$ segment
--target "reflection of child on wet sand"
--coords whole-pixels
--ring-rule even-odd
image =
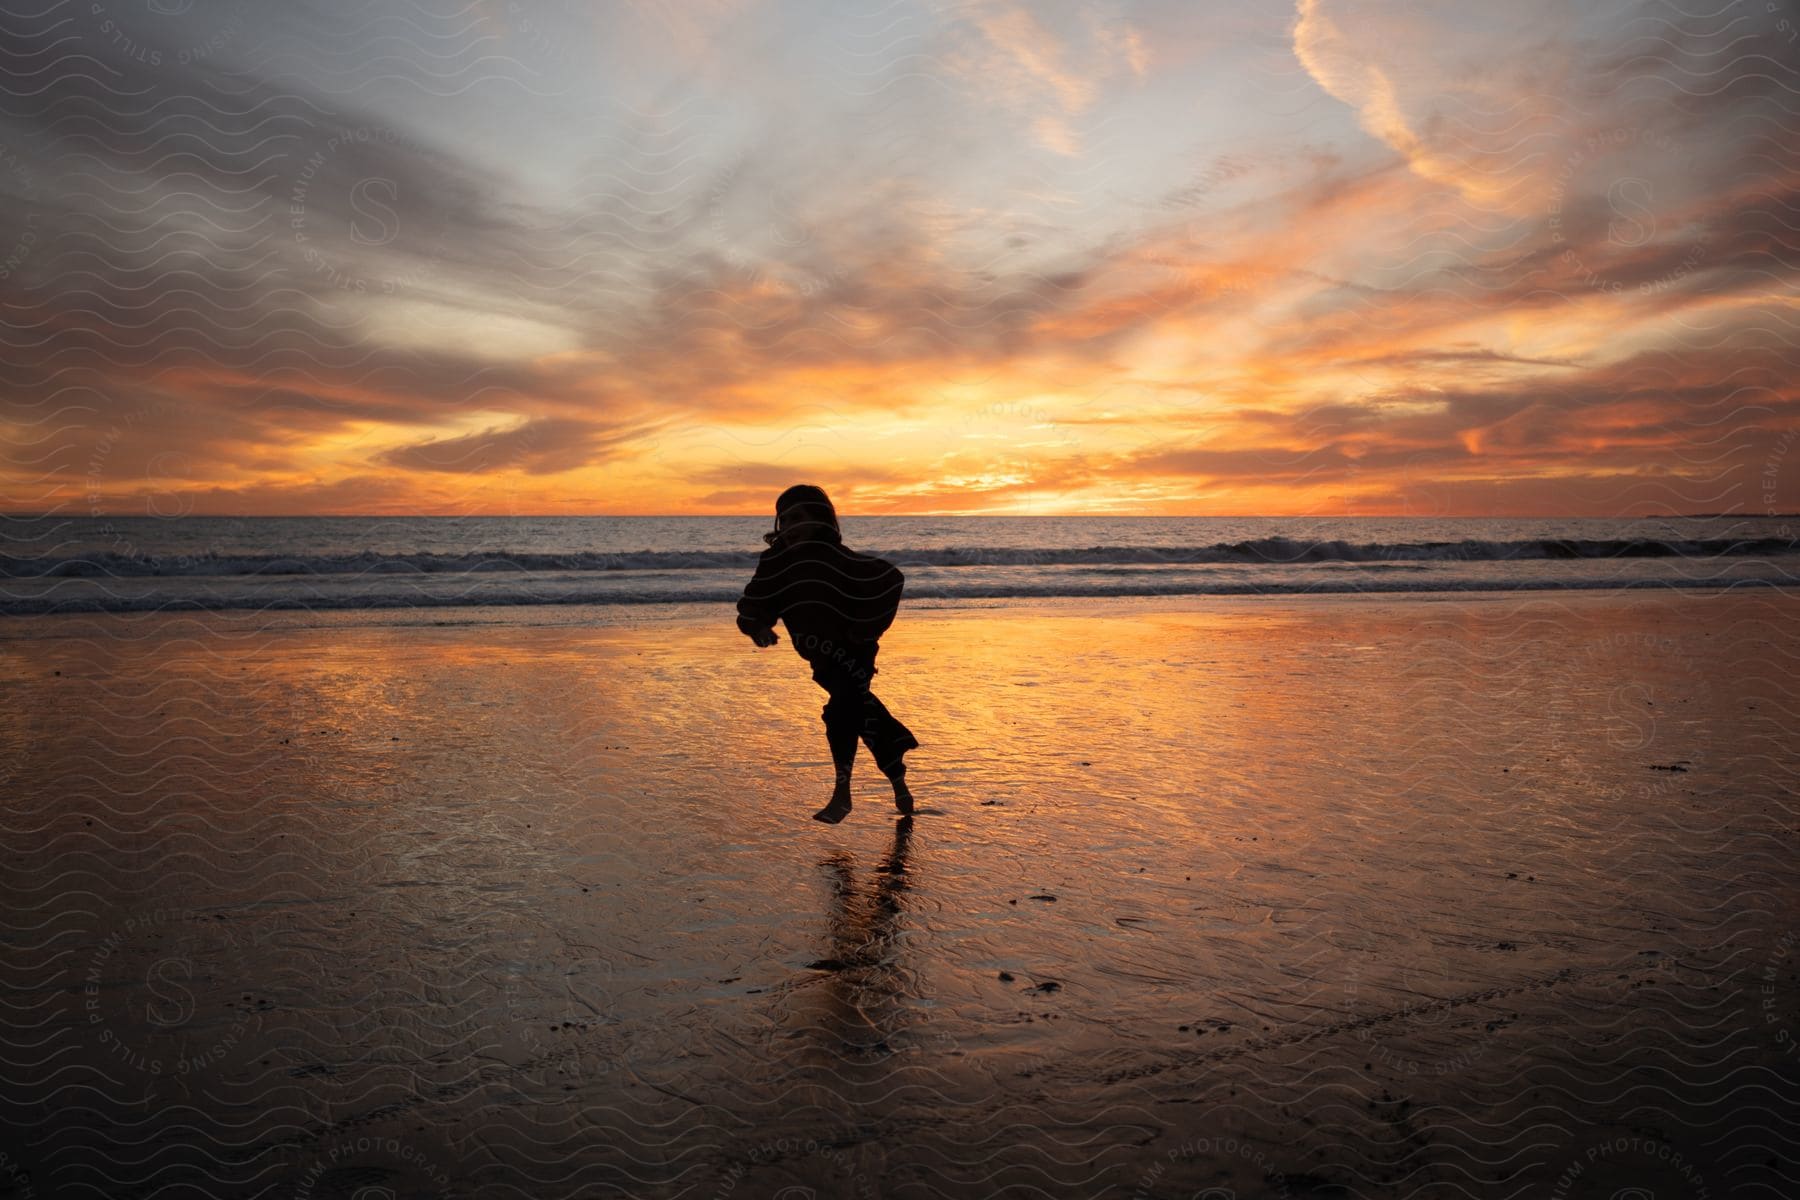
[[[776,529],[764,537],[768,545],[738,605],[737,625],[759,648],[776,645],[775,621],[784,622],[796,651],[811,665],[813,679],[830,695],[822,713],[837,778],[829,803],[813,816],[824,823],[839,823],[851,810],[850,781],[859,738],[867,743],[877,765],[892,785],[897,809],[911,814],[914,800],[906,784],[904,754],[919,743],[870,690],[879,639],[895,618],[904,582],[904,575],[886,560],[849,551],[843,544],[835,510],[822,488],[798,484],[782,493],[776,504]]]

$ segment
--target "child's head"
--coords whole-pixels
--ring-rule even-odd
[[[840,531],[834,506],[823,489],[811,484],[800,484],[787,488],[776,500],[776,534],[796,540],[804,540],[810,538],[833,538],[839,535]]]

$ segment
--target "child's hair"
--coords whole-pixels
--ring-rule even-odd
[[[799,532],[802,537],[815,536],[822,531],[819,527],[828,527],[833,534],[841,533],[835,508],[822,488],[808,484],[799,484],[787,488],[776,500],[776,514],[777,524]]]

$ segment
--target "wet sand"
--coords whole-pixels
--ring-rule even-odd
[[[599,626],[277,624],[253,615],[17,619],[0,624],[5,846],[0,1196],[596,1196],[1566,1197],[1791,1195],[1800,1190],[1800,890],[1795,881],[1800,593],[1196,600],[905,612],[883,647],[876,689],[927,745],[911,758],[921,815],[900,823],[865,754],[852,816],[835,828],[808,820],[831,787],[816,689],[787,645],[756,652],[723,617]]]

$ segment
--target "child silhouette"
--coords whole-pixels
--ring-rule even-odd
[[[776,501],[776,528],[763,537],[768,544],[738,605],[737,626],[759,647],[773,646],[780,640],[773,627],[777,619],[785,625],[796,651],[812,666],[812,677],[829,695],[822,712],[836,775],[835,787],[827,804],[813,819],[837,824],[851,811],[850,781],[859,739],[867,744],[877,765],[892,785],[896,807],[903,815],[913,812],[913,797],[905,782],[904,753],[919,746],[915,737],[870,690],[879,638],[894,621],[905,579],[896,566],[877,557],[855,553],[844,546],[835,509],[824,490],[812,485],[797,485],[784,491]]]

